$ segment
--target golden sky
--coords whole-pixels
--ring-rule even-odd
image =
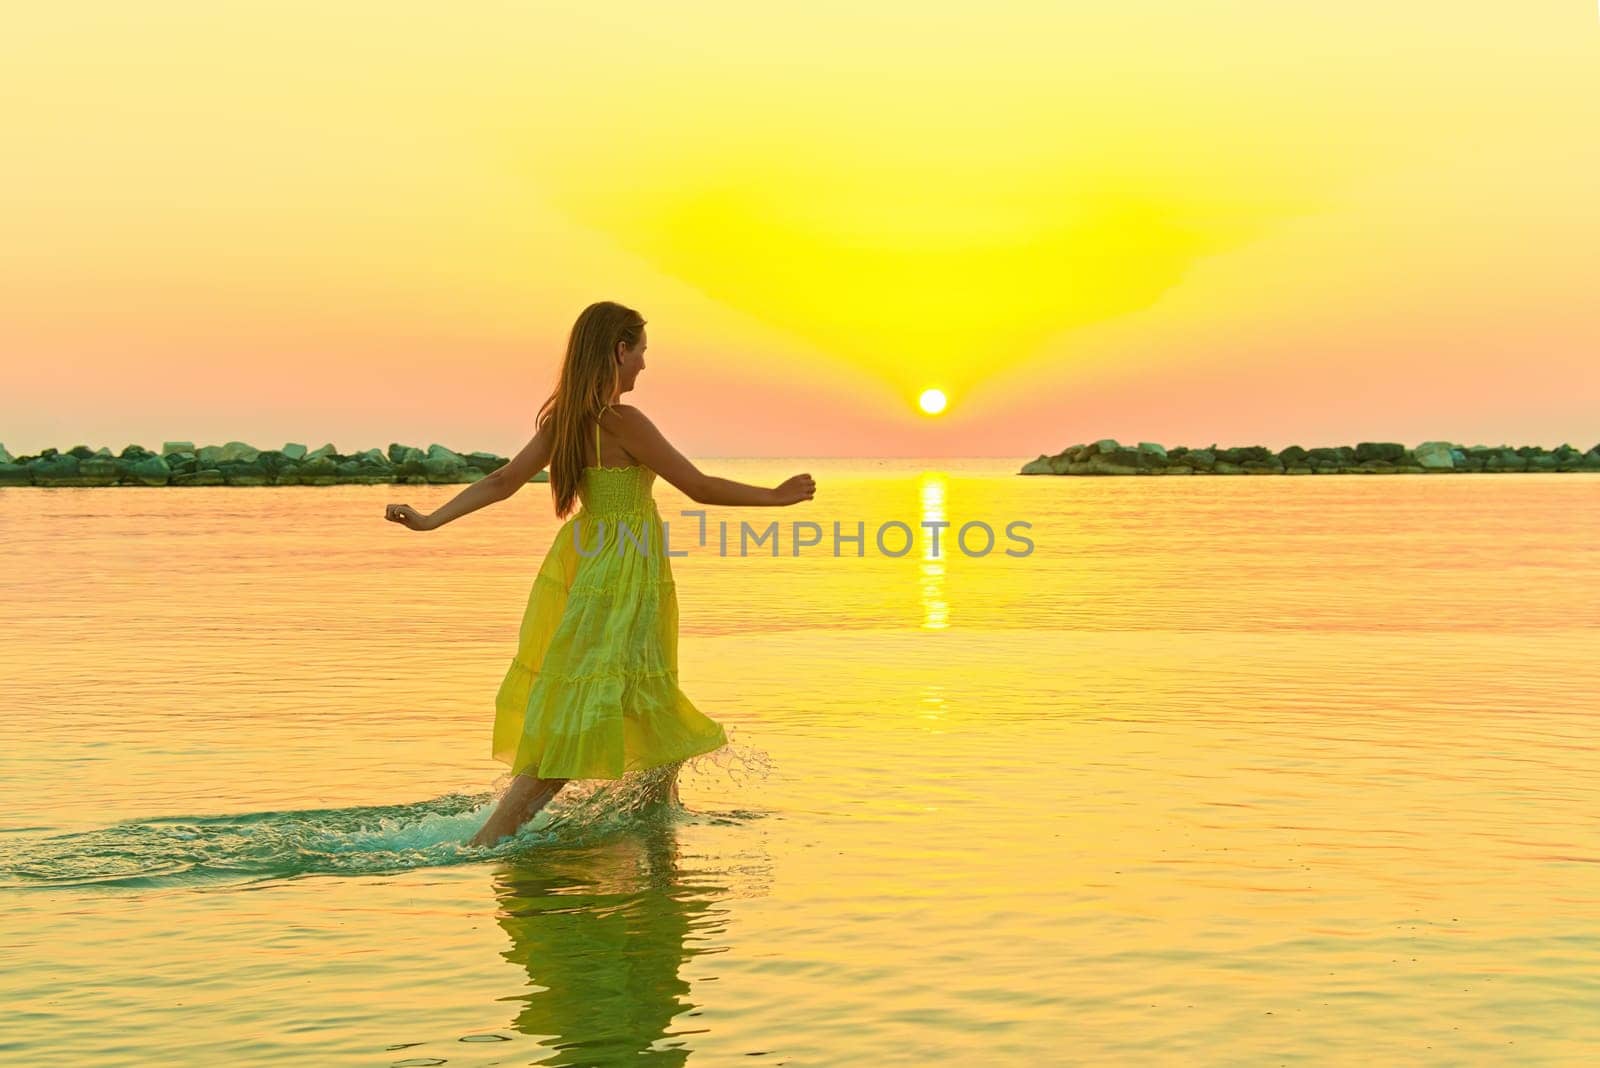
[[[351,451],[398,441],[510,453],[528,437],[575,315],[593,299],[621,300],[650,320],[648,366],[630,396],[689,455],[1032,455],[1103,437],[1181,444],[1337,444],[1371,440],[1594,445],[1600,438],[1600,22],[1593,4],[1298,3],[814,3],[782,12],[745,4],[281,3],[70,3],[19,7],[0,36],[0,222],[0,440],[15,454],[50,446],[299,441]],[[918,415],[914,397],[929,386],[950,394],[944,417]]]

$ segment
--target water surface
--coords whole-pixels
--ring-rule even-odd
[[[1600,477],[1589,475],[1173,479],[1016,477],[1016,461],[706,461],[712,473],[772,484],[801,469],[817,477],[817,499],[788,509],[711,508],[708,546],[694,545],[690,503],[658,480],[657,499],[674,528],[684,691],[730,729],[731,747],[684,770],[682,811],[644,804],[638,784],[583,784],[496,851],[464,850],[504,769],[488,758],[492,705],[534,573],[556,527],[545,485],[424,535],[382,521],[386,501],[436,508],[460,486],[3,490],[6,714],[0,721],[0,1063],[613,1064],[709,1064],[1246,1062],[1582,1063],[1600,1049],[1600,699]],[[866,554],[753,556],[717,555],[716,523],[808,520],[867,528]],[[878,553],[872,533],[887,521],[987,521],[1001,538],[989,556]],[[1011,520],[1031,522],[1032,554],[1004,556]]]

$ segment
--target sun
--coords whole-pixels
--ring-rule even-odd
[[[927,389],[920,395],[918,400],[919,406],[923,412],[931,415],[940,413],[945,409],[947,401],[946,395],[940,389]]]

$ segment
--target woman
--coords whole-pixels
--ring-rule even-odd
[[[537,414],[537,432],[518,455],[427,516],[404,504],[387,505],[386,518],[414,530],[431,530],[514,494],[548,464],[556,516],[568,516],[576,497],[584,506],[559,529],[530,591],[515,654],[497,695],[492,754],[512,767],[513,782],[469,846],[494,845],[540,811],[570,779],[617,779],[630,772],[677,763],[725,744],[724,728],[698,711],[678,687],[676,592],[651,487],[657,473],[700,505],[786,506],[814,498],[815,486],[809,474],[798,474],[771,489],[704,474],[670,444],[640,409],[618,403],[645,366],[645,321],[636,311],[613,302],[596,302],[583,311],[572,328],[558,384]],[[676,766],[669,780],[676,801]]]

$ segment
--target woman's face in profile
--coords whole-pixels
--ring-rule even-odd
[[[625,391],[632,388],[637,375],[645,366],[644,356],[649,342],[647,336],[642,330],[637,347],[631,350],[624,349],[620,360],[619,369],[621,381],[621,389]]]

